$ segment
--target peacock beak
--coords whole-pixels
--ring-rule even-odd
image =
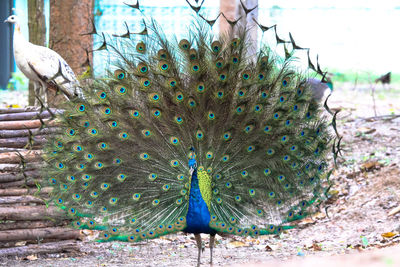
[[[8,20],[7,18],[4,22],[4,23],[8,22]]]

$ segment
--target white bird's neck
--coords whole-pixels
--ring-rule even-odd
[[[21,29],[19,23],[15,23],[13,37],[13,45],[14,51],[18,50],[20,48],[22,49],[28,45],[29,46],[30,44],[24,37],[21,31]]]

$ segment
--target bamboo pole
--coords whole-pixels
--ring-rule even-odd
[[[43,200],[39,198],[34,196],[27,195],[25,196],[12,196],[0,197],[0,204],[7,204],[24,203],[30,203],[45,204]]]
[[[43,146],[46,142],[46,137],[42,136],[37,136],[35,137],[18,137],[14,138],[0,139],[0,147],[13,148],[22,148],[31,147],[35,148]]]
[[[67,219],[65,212],[56,207],[51,206],[47,208],[43,205],[39,206],[20,206],[4,207],[0,207],[0,220],[26,221],[44,220],[52,218],[63,219]]]
[[[72,239],[79,239],[80,235],[80,231],[75,229],[59,227],[46,227],[48,228],[24,229],[18,229],[14,230],[0,231],[0,242],[16,241],[23,240],[51,239],[57,239],[61,240]]]
[[[0,153],[0,163],[11,164],[17,164],[21,162],[21,157],[23,157],[24,161],[27,162],[38,162],[42,161],[42,154],[43,154],[42,150],[29,150],[27,151],[20,152],[18,153],[14,152],[10,152]]]
[[[13,113],[29,112],[32,111],[40,111],[41,107],[29,106],[28,107],[22,108],[0,108],[0,114]],[[51,109],[51,111],[55,110],[57,109]]]
[[[28,229],[41,228],[50,227],[61,226],[66,224],[66,221],[61,224],[57,222],[49,221],[11,221],[13,222],[0,223],[0,231],[12,230],[17,229]]]
[[[36,192],[38,192],[38,188],[28,188],[30,189],[22,188],[16,188],[0,189],[0,196],[13,196],[32,195],[38,194],[41,195],[46,195],[52,192],[52,187],[44,187],[42,188],[41,188],[39,193]]]
[[[2,183],[6,183],[18,181],[23,180],[27,177],[31,179],[38,179],[40,176],[39,171],[33,170],[35,171],[27,171],[23,174],[19,172],[15,173],[10,173],[0,174],[0,184]]]
[[[49,118],[53,115],[51,113],[55,114],[54,115],[63,113],[62,112],[62,110],[57,110],[54,112],[50,110],[51,111],[45,110],[41,112],[39,111],[34,111],[15,113],[10,113],[0,114],[0,121],[10,121],[27,120],[38,119],[39,117],[43,119],[48,118]]]
[[[36,187],[37,183],[39,183],[43,181],[42,179],[33,179],[27,178],[29,179],[17,181],[5,183],[1,183],[0,185],[0,189],[14,188],[17,187],[21,188],[22,187]]]
[[[32,245],[0,249],[0,257],[7,256],[19,256],[37,254],[42,254],[61,253],[65,252],[69,253],[74,252],[80,252],[76,241],[68,240],[64,241],[45,243]]]
[[[25,170],[23,171],[28,171],[37,169],[42,168],[44,164],[39,162],[29,162],[27,163],[26,163],[24,168],[20,165],[22,164],[1,164],[0,162],[0,173],[11,172],[18,172],[22,171],[23,168]]]
[[[55,126],[56,124],[55,120],[45,119],[41,120],[37,119],[38,120],[31,120],[11,121],[0,121],[0,129],[7,130],[14,130],[27,129],[38,128],[42,126],[42,122],[46,124],[46,126]]]
[[[53,127],[52,128],[36,129],[29,130],[32,132],[28,132],[30,131],[25,129],[23,130],[0,130],[0,138],[22,137],[31,136],[29,135],[35,136],[40,135],[44,135],[56,133],[60,131],[59,128]]]

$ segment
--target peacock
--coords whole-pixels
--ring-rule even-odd
[[[294,227],[294,222],[314,212],[325,198],[329,182],[329,164],[327,157],[335,143],[329,115],[313,97],[307,80],[308,75],[291,66],[293,52],[283,58],[277,56],[271,48],[264,45],[255,54],[247,50],[251,41],[245,25],[229,21],[232,29],[228,34],[212,35],[214,21],[196,17],[184,39],[168,38],[154,19],[144,20],[144,29],[135,40],[129,34],[105,40],[103,46],[115,60],[107,69],[107,74],[102,78],[92,78],[81,84],[85,96],[72,98],[66,105],[63,113],[57,116],[56,120],[60,130],[49,139],[45,149],[43,175],[53,188],[52,201],[72,217],[74,227],[101,230],[99,241],[118,241],[137,242],[179,232],[193,233],[198,247],[198,267],[201,254],[201,233],[209,234],[211,258],[216,234],[250,236],[277,234]]]

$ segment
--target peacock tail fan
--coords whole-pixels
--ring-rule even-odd
[[[210,227],[217,231],[241,235],[275,234],[291,226],[291,222],[307,216],[324,197],[327,165],[325,160],[332,144],[332,136],[320,105],[313,100],[305,76],[291,66],[291,56],[281,59],[275,56],[266,45],[255,54],[249,53],[247,31],[238,24],[235,37],[213,36],[209,25],[200,20],[191,25],[186,39],[167,39],[154,21],[147,22],[145,33],[139,41],[128,38],[117,38],[107,43],[107,49],[115,60],[115,65],[110,67],[108,76],[101,79],[94,79],[87,83],[84,98],[76,98],[66,104],[65,112],[57,117],[63,133],[52,136],[46,147],[45,159],[47,166],[43,171],[53,189],[52,198],[58,206],[68,211],[77,228],[103,229],[102,240],[138,241],[184,230],[186,226],[191,178],[188,159],[196,158],[199,180],[206,181],[201,192],[211,214]]]

